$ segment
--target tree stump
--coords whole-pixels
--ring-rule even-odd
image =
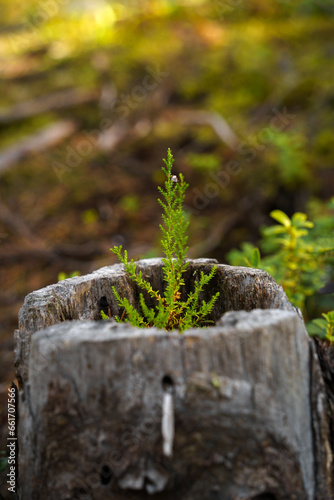
[[[22,390],[28,376],[27,371],[31,339],[33,333],[46,327],[67,320],[83,319],[101,320],[101,310],[108,314],[108,308],[113,315],[120,313],[111,288],[114,285],[121,295],[127,296],[132,304],[139,306],[139,289],[126,274],[121,263],[111,266],[102,268],[88,275],[68,279],[29,294],[26,298],[19,314],[19,328],[15,332],[15,359],[16,375]],[[282,289],[269,274],[261,270],[218,264],[215,259],[196,259],[191,261],[184,276],[186,285],[183,294],[183,300],[192,289],[201,270],[208,274],[214,264],[218,271],[200,298],[208,301],[213,293],[220,291],[220,296],[210,317],[215,322],[225,311],[236,310],[244,310],[248,311],[257,308],[276,308],[294,310]],[[152,284],[153,288],[163,293],[166,284],[163,280],[162,263],[160,258],[140,260],[137,267]]]
[[[148,498],[197,500],[286,499],[327,500],[333,497],[333,420],[330,410],[329,387],[325,385],[315,346],[306,333],[303,321],[287,299],[283,291],[268,274],[258,270],[219,265],[217,273],[202,297],[205,301],[218,290],[221,295],[211,316],[216,325],[205,329],[191,329],[181,334],[154,329],[138,329],[111,321],[98,321],[101,307],[119,313],[111,291],[112,284],[138,306],[138,290],[125,274],[121,265],[101,269],[88,276],[73,278],[28,295],[20,314],[19,329],[16,333],[16,366],[21,388],[19,434],[20,495],[22,500],[56,499],[67,500],[144,499]],[[138,263],[155,288],[163,291],[162,265],[159,258]],[[186,278],[185,294],[191,289],[200,271],[208,272],[215,261],[199,259],[190,262]]]

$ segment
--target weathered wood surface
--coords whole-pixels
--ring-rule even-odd
[[[317,425],[314,426],[315,438],[321,442],[328,440],[332,455],[334,455],[334,346],[329,344],[327,341],[315,338],[315,342],[310,342],[312,350],[312,361],[311,365],[312,373],[312,378],[318,382],[312,385],[312,407],[314,412],[325,412],[327,424],[325,426]],[[331,471],[330,477],[333,485],[334,483],[334,457],[329,462],[329,467]],[[332,486],[332,498],[334,498],[334,487]],[[323,472],[319,466],[320,475]],[[317,420],[317,414],[314,419]],[[319,480],[319,484],[323,482]],[[325,460],[324,455],[322,460]]]
[[[332,460],[327,397],[315,349],[306,334],[303,322],[295,312],[284,310],[258,310],[227,312],[213,328],[189,330],[182,335],[153,329],[138,329],[112,322],[72,321],[52,326],[33,334],[29,366],[20,400],[20,458],[21,500],[65,500],[76,499],[95,500],[148,499],[153,494],[164,500],[256,500],[327,500],[333,497],[331,469]],[[161,428],[161,411],[164,389],[163,381],[170,383],[174,401],[175,433],[172,458],[164,456]],[[223,267],[220,271],[235,284],[247,281],[245,270],[231,278],[231,269]]]
[[[33,333],[46,327],[66,320],[83,319],[97,320],[101,318],[100,312],[102,308],[106,312],[109,305],[112,314],[118,314],[119,310],[112,293],[111,286],[115,285],[117,290],[123,295],[127,296],[133,304],[138,304],[138,288],[127,276],[121,264],[110,266],[102,268],[88,275],[65,280],[32,293],[27,296],[19,313],[19,327],[15,334],[15,364],[17,378],[22,389],[28,376],[27,367],[30,348],[31,337]],[[257,308],[276,308],[294,310],[282,289],[269,274],[261,270],[239,267],[235,267],[219,264],[213,259],[196,259],[190,261],[185,277],[186,286],[184,292],[185,296],[193,288],[194,282],[198,278],[200,271],[209,272],[214,264],[217,268],[217,273],[203,293],[203,299],[208,300],[214,292],[220,291],[220,296],[211,317],[215,321],[225,312],[231,310],[244,310],[248,311]],[[162,290],[165,285],[163,278],[161,259],[146,259],[138,262],[138,267],[151,282],[154,288]]]

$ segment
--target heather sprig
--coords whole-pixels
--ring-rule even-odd
[[[215,294],[208,302],[203,301],[199,305],[199,297],[204,288],[213,277],[216,271],[215,266],[207,276],[202,272],[196,277],[194,291],[189,293],[186,301],[182,301],[182,288],[185,284],[184,275],[189,263],[185,260],[188,249],[187,242],[188,238],[187,233],[189,222],[186,218],[183,207],[187,185],[182,174],[178,176],[171,174],[174,161],[170,148],[167,150],[167,159],[163,160],[165,165],[162,169],[166,176],[164,187],[157,187],[161,196],[158,201],[162,209],[162,223],[160,227],[162,236],[161,243],[165,257],[162,259],[164,280],[166,284],[165,292],[162,296],[159,291],[153,290],[151,284],[143,278],[142,271],[138,271],[134,260],[128,261],[127,251],[122,252],[122,246],[116,246],[110,250],[115,253],[124,266],[130,278],[136,283],[139,288],[153,299],[156,305],[152,308],[147,305],[143,293],[140,294],[140,312],[132,305],[126,297],[121,297],[114,286],[113,291],[118,306],[125,311],[125,320],[138,327],[144,327],[155,326],[162,329],[169,330],[177,329],[183,331],[188,328],[199,326],[208,323],[207,317],[211,312],[220,293]],[[117,322],[122,320],[116,317]]]

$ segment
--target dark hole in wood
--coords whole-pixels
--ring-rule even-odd
[[[146,477],[145,478],[144,483],[144,487],[146,487],[146,485],[154,486],[155,484],[150,478]]]
[[[162,386],[164,391],[166,391],[171,390],[174,384],[172,379],[169,375],[165,375],[162,379]]]
[[[152,494],[154,493],[156,489],[156,485],[154,482],[154,481],[147,477],[145,477],[144,484],[144,485],[143,489],[146,490],[147,493]]]
[[[103,311],[107,316],[108,314],[108,310],[110,306],[109,305],[106,297],[104,296],[100,298],[99,303],[99,309]]]
[[[112,472],[109,466],[108,465],[104,465],[101,470],[100,475],[100,480],[102,485],[107,485],[110,483],[112,476]]]
[[[264,492],[260,494],[253,497],[252,498],[251,500],[277,500],[277,497],[273,494],[269,492]]]

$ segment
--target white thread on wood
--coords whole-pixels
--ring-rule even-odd
[[[174,412],[173,395],[171,391],[163,391],[162,414],[162,426],[163,448],[163,454],[168,457],[172,456],[173,445],[174,435]]]

